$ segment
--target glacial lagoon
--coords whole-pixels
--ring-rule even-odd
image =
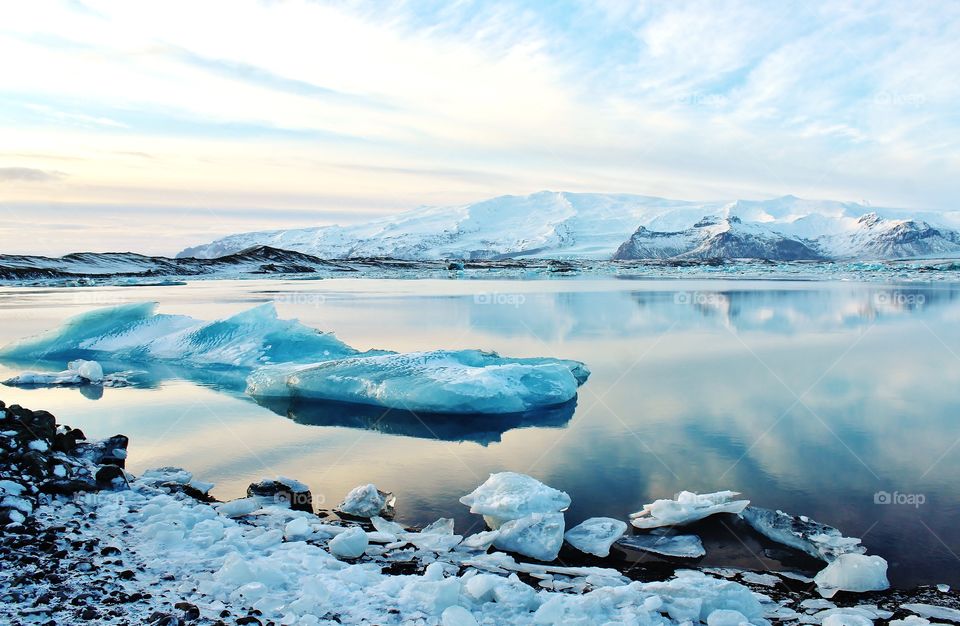
[[[894,586],[936,583],[960,584],[960,499],[955,489],[960,472],[960,286],[827,281],[663,280],[593,278],[560,280],[405,280],[373,279],[213,281],[154,287],[10,288],[0,289],[0,344],[56,327],[70,316],[99,307],[143,301],[158,301],[159,311],[212,319],[229,316],[261,303],[274,302],[281,318],[296,318],[359,349],[421,350],[478,348],[516,357],[548,356],[585,362],[593,372],[575,401],[542,411],[495,417],[433,416],[336,403],[254,401],[226,373],[203,374],[157,366],[128,388],[0,389],[2,400],[48,410],[93,438],[123,433],[131,437],[130,472],[168,465],[188,467],[198,479],[217,483],[212,493],[223,500],[243,495],[247,485],[263,476],[293,476],[310,485],[319,506],[332,507],[356,484],[371,482],[398,495],[397,520],[414,526],[452,515],[460,532],[476,531],[478,520],[456,501],[495,471],[510,470],[530,474],[572,495],[568,524],[596,515],[623,519],[645,503],[687,489],[700,492],[736,489],[757,505],[805,515],[861,538],[871,553],[887,558]],[[696,564],[803,570],[811,564],[723,519],[696,526],[708,554]],[[28,369],[54,369],[54,364],[0,362],[0,379]]]

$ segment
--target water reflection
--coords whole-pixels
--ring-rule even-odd
[[[562,428],[571,420],[576,407],[576,399],[558,406],[532,411],[501,415],[471,414],[416,413],[399,409],[385,409],[378,407],[337,402],[317,401],[307,399],[257,398],[257,403],[300,424],[315,426],[333,426],[371,430],[382,434],[454,442],[471,441],[485,446],[491,443],[500,442],[504,433],[510,429],[535,427],[542,428]]]

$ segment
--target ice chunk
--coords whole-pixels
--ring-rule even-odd
[[[759,573],[746,571],[741,574],[741,579],[746,582],[767,587],[775,587],[783,581],[778,576],[767,573]]]
[[[485,482],[469,494],[460,498],[461,503],[470,507],[471,513],[479,514],[493,518],[494,526],[505,520],[513,520],[535,513],[548,513],[565,511],[572,502],[568,494],[550,487],[527,475],[511,472],[492,473]]]
[[[458,605],[446,607],[441,615],[441,626],[477,626],[478,622],[470,611]]]
[[[698,494],[683,490],[673,500],[661,499],[644,506],[642,511],[630,515],[633,526],[644,529],[675,525],[682,525],[697,521],[717,513],[725,513],[740,514],[749,503],[749,500],[734,500],[740,493],[731,491],[724,491],[706,494]]]
[[[356,517],[369,518],[385,514],[391,516],[395,501],[395,497],[391,493],[379,491],[373,483],[353,488],[347,495],[344,500],[337,508],[338,512]]]
[[[486,551],[493,544],[500,534],[500,530],[493,530],[476,533],[467,537],[461,542],[460,546],[467,549],[472,550]]]
[[[369,545],[366,533],[359,527],[352,527],[332,538],[328,545],[330,551],[334,556],[351,559],[361,557]]]
[[[829,615],[823,618],[821,622],[822,626],[873,626],[873,620],[854,612],[844,611],[840,611]]]
[[[82,385],[88,382],[81,377],[78,372],[71,370],[64,370],[64,371],[53,373],[44,373],[28,371],[7,379],[3,381],[3,385],[15,387],[52,386],[65,386]]]
[[[308,520],[304,517],[299,517],[292,520],[285,525],[284,532],[284,537],[289,540],[301,539],[311,534],[312,530]]]
[[[582,364],[551,359],[513,359],[477,350],[441,351],[366,356],[325,361],[308,366],[276,367],[258,369],[248,377],[247,393],[256,397],[292,397],[399,408],[423,413],[507,414],[563,404],[574,398],[581,383],[574,374],[574,369],[583,369]]]
[[[228,517],[239,517],[253,513],[261,508],[261,501],[257,498],[242,498],[223,503],[217,506],[218,512],[222,515]]]
[[[706,552],[699,537],[695,535],[662,535],[640,534],[638,535],[628,535],[619,539],[616,544],[625,547],[672,557],[689,558],[696,558],[704,556]]]
[[[769,539],[802,551],[818,559],[828,562],[832,561],[841,554],[850,553],[862,554],[867,550],[860,543],[860,539],[844,537],[839,530],[802,516],[798,517],[781,512],[749,505],[740,515],[755,530]]]
[[[432,551],[440,553],[447,552],[460,543],[462,536],[454,535],[454,520],[449,518],[442,518],[423,528],[419,533],[403,533],[400,538],[411,542],[419,549]]]
[[[726,609],[718,609],[711,612],[707,618],[707,626],[749,626],[750,622],[748,618],[738,611]]]
[[[840,555],[816,575],[814,580],[822,597],[831,598],[839,591],[861,592],[887,589],[889,585],[886,574],[887,570],[887,563],[882,557],[850,553]]]
[[[533,513],[525,517],[507,521],[499,529],[500,533],[493,543],[497,548],[513,552],[543,561],[551,561],[556,559],[564,539],[564,517],[562,513]]]
[[[925,618],[940,620],[945,620],[957,623],[960,623],[960,610],[921,603],[908,603],[901,605],[901,608],[912,612]]]
[[[68,370],[77,372],[80,377],[92,383],[100,383],[104,377],[102,366],[97,361],[84,360],[80,359],[69,362],[67,366]]]
[[[643,591],[658,595],[663,600],[662,611],[678,622],[689,620],[693,622],[701,621],[706,622],[713,611],[720,609],[736,611],[742,614],[752,623],[767,623],[762,621],[764,609],[756,595],[743,585],[735,582],[713,578],[697,571],[677,570],[675,578],[667,581],[647,583],[643,585]]]
[[[622,521],[606,517],[597,517],[588,519],[566,532],[564,538],[572,546],[583,552],[600,557],[609,556],[610,546],[626,532],[628,525]]]

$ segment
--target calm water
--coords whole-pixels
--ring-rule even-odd
[[[74,389],[30,390],[0,388],[0,400],[53,411],[60,419],[96,437],[124,433],[132,438],[129,467],[134,473],[158,465],[180,465],[217,484],[214,494],[223,499],[243,495],[248,483],[263,476],[288,475],[306,481],[326,508],[335,505],[352,486],[369,481],[398,494],[398,520],[414,524],[454,515],[461,533],[478,524],[456,500],[494,472],[507,469],[527,473],[572,494],[568,525],[597,514],[623,518],[644,503],[683,490],[737,489],[759,505],[806,515],[862,538],[871,551],[887,558],[894,585],[960,581],[960,286],[886,286],[836,282],[652,281],[610,279],[550,281],[447,281],[355,280],[211,282],[165,287],[0,290],[0,343],[47,329],[73,314],[99,306],[139,300],[159,300],[162,311],[213,319],[265,301],[276,300],[280,314],[337,334],[355,347],[406,350],[477,347],[517,356],[552,356],[584,360],[594,372],[574,406],[520,423],[500,420],[424,423],[406,414],[300,406],[278,414],[214,383],[168,378],[147,389],[105,389],[101,396]],[[731,520],[716,520],[697,526],[709,553],[700,563],[808,570],[817,566],[758,540]],[[896,493],[902,503],[876,504],[877,492]],[[0,364],[0,378],[17,370]]]

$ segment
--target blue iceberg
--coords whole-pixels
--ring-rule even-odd
[[[99,309],[73,317],[58,329],[0,348],[0,357],[9,360],[66,360],[79,358],[113,362],[164,363],[177,368],[218,369],[246,377],[247,393],[258,398],[283,398],[341,402],[427,413],[473,414],[513,414],[571,402],[590,373],[582,362],[547,358],[510,358],[477,350],[400,353],[377,350],[361,352],[340,341],[334,334],[322,332],[293,320],[279,320],[271,302],[218,321],[204,321],[181,315],[158,314],[155,303],[138,303]]]

